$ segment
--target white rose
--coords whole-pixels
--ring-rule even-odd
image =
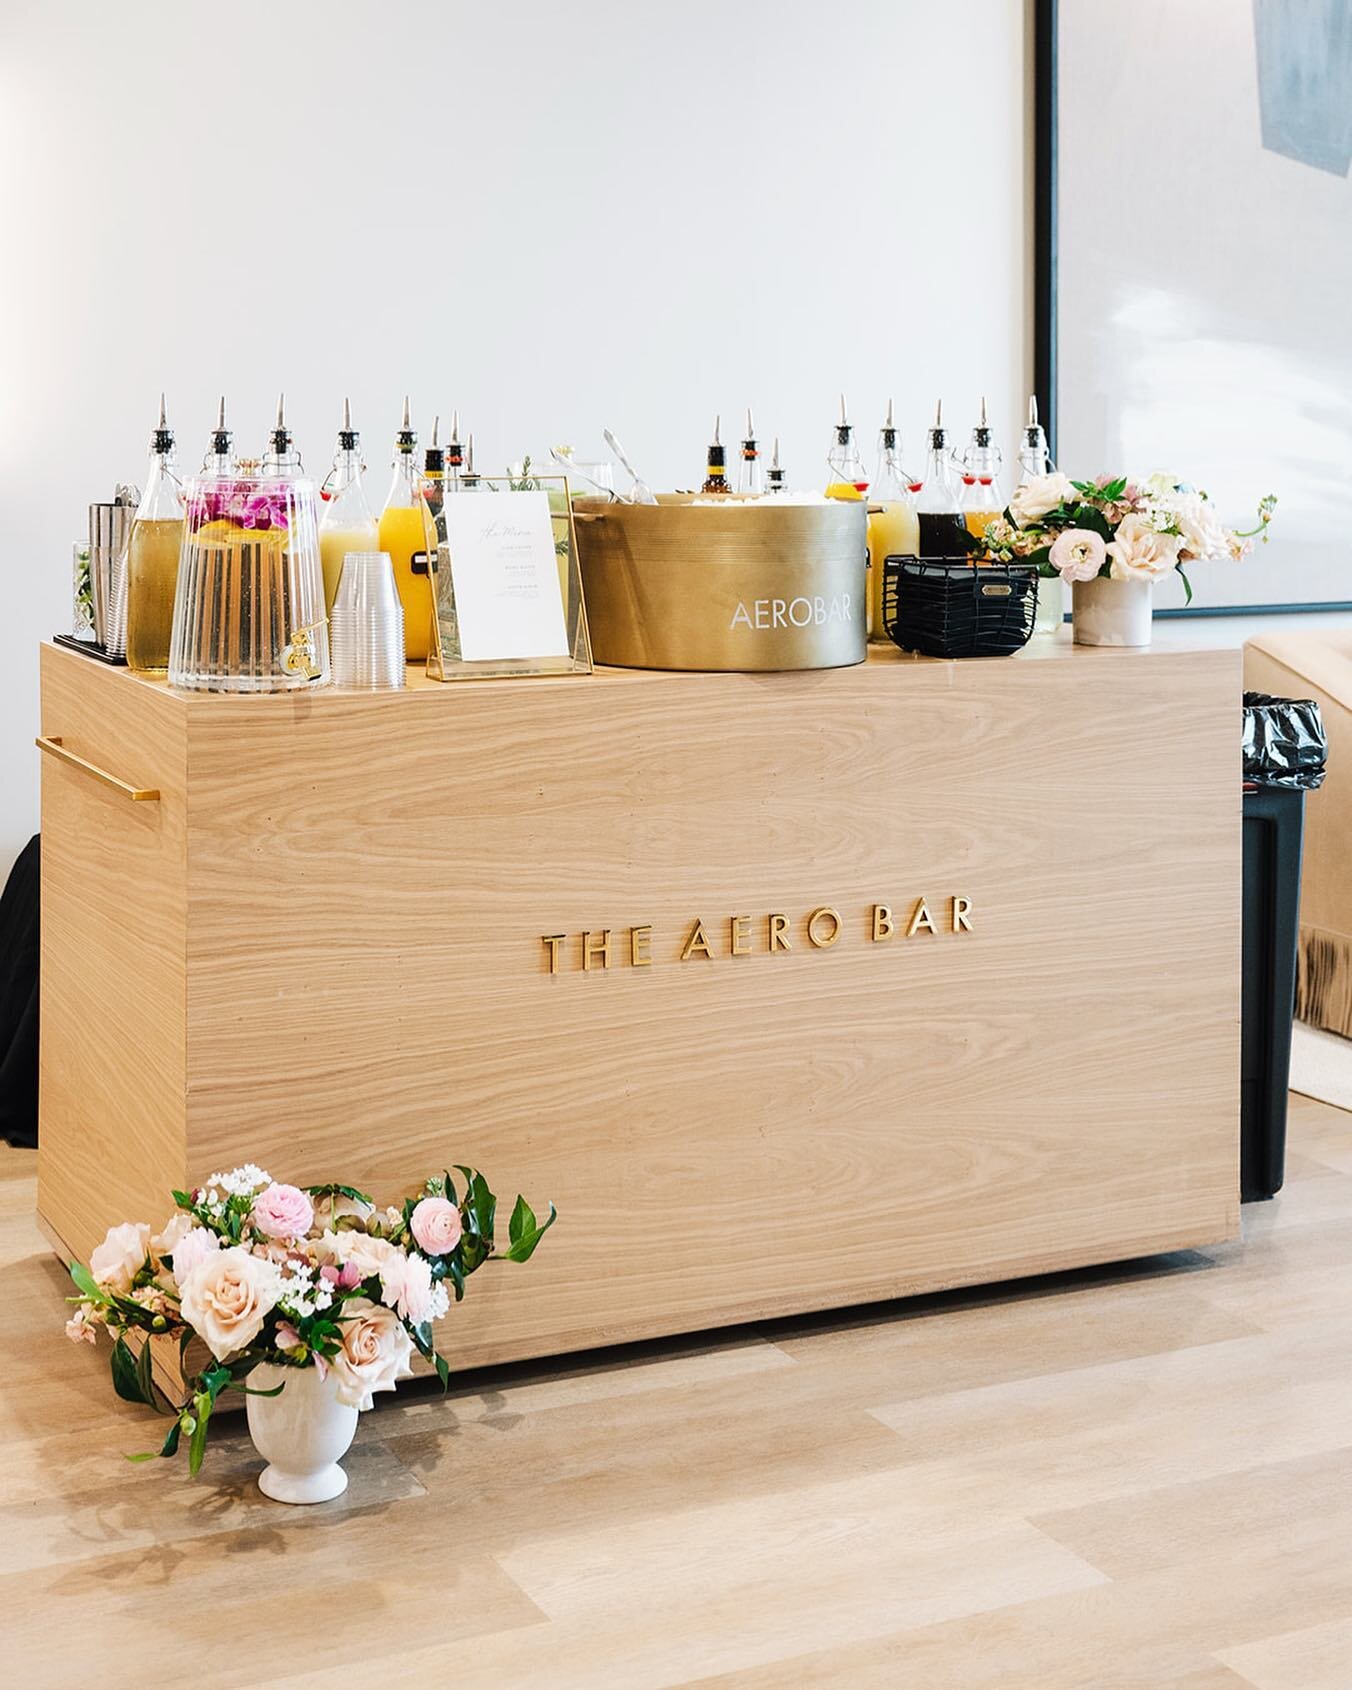
[[[1147,516],[1134,513],[1125,517],[1105,549],[1112,560],[1111,573],[1113,579],[1149,578],[1153,580],[1166,575],[1177,566],[1181,540],[1180,536],[1158,532]]]
[[[1174,495],[1174,499],[1164,501],[1165,508],[1171,508],[1181,533],[1181,549],[1192,557],[1199,559],[1213,559],[1228,555],[1228,544],[1226,532],[1210,502],[1200,493]]]
[[[168,1261],[179,1243],[196,1224],[193,1216],[182,1210],[177,1210],[162,1230],[149,1241],[152,1255],[161,1261]]]
[[[374,1392],[394,1390],[398,1378],[411,1376],[412,1341],[398,1316],[390,1309],[363,1299],[355,1299],[345,1304],[342,1321],[342,1347],[330,1363],[338,1379],[337,1394],[339,1401],[362,1410],[372,1408]]]
[[[276,1264],[241,1247],[235,1246],[215,1252],[192,1268],[180,1286],[181,1314],[207,1344],[218,1361],[245,1348],[257,1335],[280,1294],[280,1274]]]
[[[97,1283],[120,1295],[125,1295],[130,1291],[133,1279],[143,1266],[149,1249],[150,1229],[147,1224],[126,1222],[111,1228],[103,1241],[91,1254],[89,1264],[91,1275]]]
[[[1069,477],[1059,471],[1032,478],[1018,487],[1010,501],[1010,511],[1020,527],[1024,527],[1060,505],[1076,501],[1078,497]]]

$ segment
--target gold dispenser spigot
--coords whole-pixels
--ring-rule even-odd
[[[313,636],[315,631],[326,619],[322,619],[291,632],[288,648],[282,658],[282,666],[290,673],[301,673],[311,680],[317,678],[322,672],[317,659],[317,653]]]

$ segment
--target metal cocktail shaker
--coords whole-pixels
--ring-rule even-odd
[[[127,587],[127,552],[140,495],[134,487],[119,485],[113,501],[91,503],[89,507],[90,566],[95,638],[109,657],[124,657],[126,646]]]

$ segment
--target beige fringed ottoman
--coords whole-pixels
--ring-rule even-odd
[[[1244,688],[1284,697],[1317,699],[1328,738],[1328,775],[1322,787],[1306,794],[1296,1014],[1301,1020],[1352,1039],[1352,630],[1338,628],[1327,635],[1306,632],[1266,635],[1248,641],[1244,654]]]

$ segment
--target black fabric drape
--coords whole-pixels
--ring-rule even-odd
[[[36,1146],[38,1130],[38,986],[40,898],[40,837],[35,835],[17,858],[0,899],[0,1138],[19,1146]]]

